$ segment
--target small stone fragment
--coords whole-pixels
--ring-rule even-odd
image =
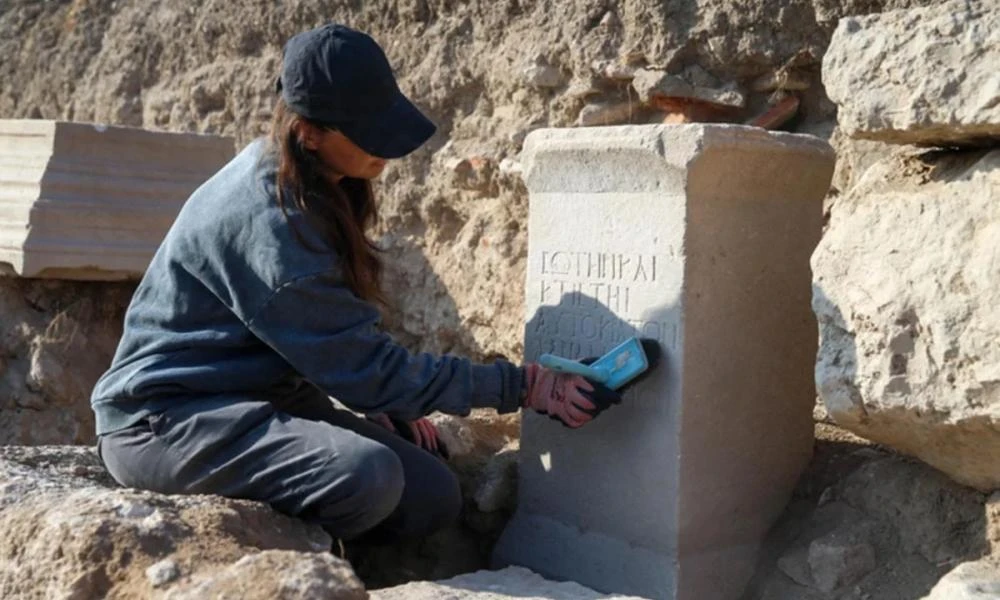
[[[635,74],[636,68],[622,63],[616,60],[603,60],[599,61],[594,61],[591,65],[592,71],[598,76],[602,78],[614,81],[631,81]]]
[[[599,23],[600,26],[606,28],[612,28],[617,27],[621,24],[619,19],[614,11],[609,11],[604,14]]]
[[[565,96],[569,98],[585,98],[601,94],[602,90],[598,84],[596,77],[588,74],[585,78],[572,80],[565,92]]]
[[[581,111],[578,118],[578,126],[591,126],[614,125],[628,123],[639,108],[636,104],[628,102],[602,102],[587,104]]]
[[[151,585],[155,588],[161,587],[177,579],[180,575],[180,570],[175,560],[169,558],[160,561],[152,565],[146,569],[145,574]]]
[[[521,163],[513,158],[505,157],[499,164],[499,172],[506,175],[520,175],[523,171]]]
[[[808,561],[808,555],[807,548],[798,548],[791,551],[780,558],[777,563],[778,569],[796,583],[803,586],[810,587],[814,585],[812,578]]]
[[[558,68],[548,65],[542,65],[534,64],[525,68],[522,73],[527,84],[537,88],[557,88],[563,85],[565,79],[562,73]]]
[[[873,570],[876,565],[874,548],[866,542],[846,539],[836,532],[812,542],[808,550],[808,563],[816,588],[827,593],[856,582]]]
[[[986,519],[986,534],[992,554],[1000,556],[1000,492],[995,492],[988,497],[985,505]]]

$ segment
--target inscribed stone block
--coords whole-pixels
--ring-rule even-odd
[[[737,598],[753,572],[758,545],[788,499],[812,448],[813,369],[817,330],[810,308],[809,256],[820,235],[823,199],[832,177],[834,154],[826,143],[815,138],[732,125],[663,125],[537,131],[528,136],[523,157],[530,198],[525,359],[534,360],[545,351],[571,358],[599,355],[633,334],[657,338],[665,351],[664,364],[626,394],[624,403],[577,431],[539,415],[525,414],[522,432],[518,511],[496,547],[495,563],[524,565],[550,578],[574,580],[600,591],[684,600]]]

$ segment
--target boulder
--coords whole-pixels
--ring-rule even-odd
[[[1000,348],[1000,293],[995,285],[1000,245],[1000,151],[889,156],[856,178],[857,184],[834,205],[829,228],[813,255],[813,305],[822,335],[815,373],[818,390],[830,415],[840,425],[864,437],[922,459],[962,483],[985,491],[1000,487]]]
[[[977,561],[971,561],[960,564],[941,579],[923,600],[992,600],[1000,597],[1000,561],[995,557],[988,557]]]
[[[92,448],[41,446],[37,447],[0,447],[0,598],[70,598],[84,600],[111,597],[151,597],[157,592],[173,598],[233,597],[246,598],[313,598],[322,593],[347,600],[367,598],[364,588],[347,563],[328,554],[333,540],[320,528],[277,513],[264,504],[206,496],[169,496],[118,487],[106,474]]]
[[[527,569],[519,567],[511,567],[498,571],[481,571],[438,582],[416,582],[372,592],[372,600],[596,600],[600,599],[619,600],[642,600],[636,597],[616,595],[604,595],[572,582],[556,582],[547,580]]]
[[[850,135],[893,143],[947,146],[996,142],[1000,135],[1000,6],[993,0],[956,0],[925,8],[895,11],[841,20],[823,60],[823,82],[831,99],[839,105],[838,122]]]

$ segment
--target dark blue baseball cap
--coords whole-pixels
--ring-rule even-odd
[[[436,128],[400,91],[385,54],[376,42],[368,35],[339,24],[330,24],[295,35],[285,44],[282,71],[276,86],[289,109],[305,118],[336,129],[369,154],[382,158],[399,158],[414,151],[433,135]]]

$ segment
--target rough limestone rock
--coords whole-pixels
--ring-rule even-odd
[[[923,600],[994,600],[1000,596],[1000,560],[994,557],[964,563],[958,566],[941,579]]]
[[[156,590],[177,598],[311,598],[313,591],[337,591],[328,597],[365,599],[364,589],[347,564],[329,555],[332,540],[322,529],[279,514],[263,504],[204,496],[170,496],[114,487],[92,449],[76,447],[7,447],[0,447],[0,598],[71,598],[78,600],[151,597]],[[251,582],[254,594],[246,593]]]
[[[1000,487],[1000,394],[1000,301],[995,283],[997,262],[1000,258],[1000,151],[889,157],[868,169],[853,189],[836,203],[827,232],[813,255],[813,307],[820,325],[821,343],[815,372],[817,388],[831,417],[842,426],[862,436],[918,457],[964,484],[987,490]]]
[[[355,576],[349,564],[329,553],[304,553],[285,550],[268,550],[245,556],[229,566],[212,573],[198,576],[192,583],[172,590],[164,596],[164,600],[201,600],[207,598],[230,598],[242,600],[311,600],[315,599],[364,600],[369,597],[363,586]]]
[[[942,146],[996,142],[1000,135],[1000,5],[995,0],[952,0],[933,7],[842,19],[823,59],[823,82],[829,95],[839,106],[838,122],[850,135],[893,143],[921,144]]]
[[[601,599],[616,600],[642,600],[636,597],[617,595],[604,595],[572,582],[555,582],[547,580],[527,569],[516,567],[510,567],[499,571],[481,571],[438,582],[417,582],[372,592],[370,597],[374,600],[597,600]]]

